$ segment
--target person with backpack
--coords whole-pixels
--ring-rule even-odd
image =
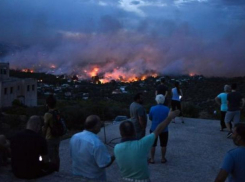
[[[61,116],[60,115],[60,111],[56,109],[56,100],[54,96],[53,95],[49,95],[46,100],[46,103],[48,108],[48,112],[46,112],[44,116],[44,120],[43,133],[47,141],[48,145],[48,155],[49,161],[55,164],[56,166],[56,171],[59,171],[60,164],[59,151],[60,137],[65,134],[66,130],[65,124]]]

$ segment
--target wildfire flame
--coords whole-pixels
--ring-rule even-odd
[[[112,80],[128,83],[147,79],[147,77],[154,77],[154,78],[158,76],[156,73],[138,75],[135,71],[134,69],[127,71],[123,68],[118,67],[114,68],[111,72],[107,72],[103,73],[103,69],[98,67],[99,66],[94,66],[94,67],[83,70],[83,73],[87,76],[91,78],[92,77],[98,76],[100,82],[103,83],[107,83],[111,81]],[[83,76],[77,76],[81,78]]]
[[[98,75],[99,68],[95,67],[96,68],[92,68],[94,69],[90,72],[89,73],[90,76],[93,77]],[[85,71],[86,71],[86,70],[85,69]]]
[[[195,73],[189,73],[190,78],[191,77],[195,76]]]
[[[34,70],[28,69],[22,69],[21,71],[26,73],[31,72],[29,73],[34,73]]]
[[[56,69],[56,67],[53,63],[50,67],[52,69]]]
[[[153,77],[155,78],[159,75],[156,73],[152,73],[144,74],[140,75],[135,72],[135,69],[126,70],[123,68],[118,67],[114,68],[111,72],[105,72],[105,69],[104,71],[102,66],[101,69],[98,65],[94,65],[90,67],[85,68],[87,69],[82,70],[82,74],[77,75],[78,78],[81,79],[86,79],[98,76],[97,77],[102,84],[107,83],[111,81],[112,80],[128,83],[131,82],[141,81],[145,80],[149,77]],[[28,72],[32,73],[35,71],[31,69],[22,69],[22,72]],[[52,69],[57,69],[57,66],[53,64],[52,64],[48,66]]]

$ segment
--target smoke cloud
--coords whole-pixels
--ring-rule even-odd
[[[79,74],[83,79],[92,76],[88,73],[95,68],[99,68],[98,74],[113,79],[125,76],[137,76],[154,73],[163,74],[201,74],[205,76],[244,76],[245,56],[245,4],[240,1],[223,0],[212,2],[207,0],[163,1],[126,0],[113,1],[73,0],[10,0],[0,0],[0,43],[22,47],[0,59],[9,62],[12,68],[29,68],[39,71],[48,71],[53,65],[55,74],[72,73]]]

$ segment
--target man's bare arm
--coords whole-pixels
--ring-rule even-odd
[[[170,112],[167,118],[162,122],[158,125],[154,132],[156,138],[157,136],[158,138],[158,136],[168,125],[171,121],[173,119],[177,116],[178,116],[180,112],[179,110],[175,110],[175,111]]]
[[[48,120],[49,118],[47,114],[45,114],[44,117],[44,126],[42,128],[42,132],[45,137],[46,135],[46,134],[48,126]]]
[[[225,170],[221,169],[217,176],[215,180],[215,182],[225,182],[226,178],[227,178],[228,174]]]
[[[220,99],[217,97],[215,98],[215,102],[219,105],[221,105]]]

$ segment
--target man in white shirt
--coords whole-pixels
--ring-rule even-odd
[[[81,132],[74,135],[73,136],[70,141],[70,149],[72,160],[72,170],[73,174],[88,179],[103,181],[106,181],[106,173],[105,168],[111,165],[115,159],[115,157],[110,155],[106,147],[97,136],[101,128],[101,122],[99,117],[95,115],[91,115],[87,117],[84,126],[85,130]]]

